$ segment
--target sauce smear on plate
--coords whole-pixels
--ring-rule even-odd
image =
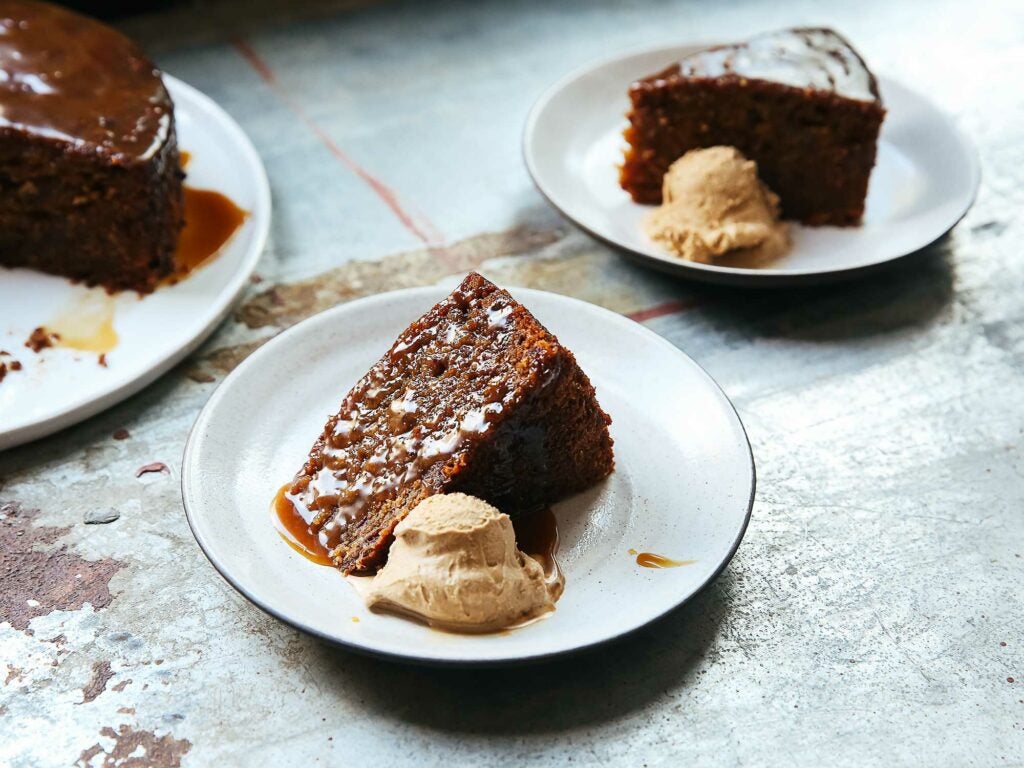
[[[249,213],[240,208],[229,198],[217,191],[184,187],[185,224],[180,234],[175,256],[176,271],[166,280],[167,284],[173,284],[211,259],[243,224]]]
[[[310,532],[308,524],[293,503],[286,495],[292,484],[288,483],[281,487],[275,496],[272,505],[272,516],[275,527],[283,539],[295,550],[313,562],[321,565],[332,566],[326,547],[322,544],[316,534]]]
[[[689,565],[695,563],[695,560],[679,560],[671,559],[661,555],[647,552],[636,553],[634,550],[630,550],[630,554],[636,554],[636,560],[637,564],[643,567],[660,569],[677,567]]]
[[[54,335],[52,345],[81,351],[102,354],[110,352],[117,346],[119,338],[113,323],[116,309],[114,299],[102,289],[92,289],[74,300],[72,304],[59,313],[56,317],[45,325],[45,330]]]

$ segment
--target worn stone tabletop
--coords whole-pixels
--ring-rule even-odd
[[[275,205],[272,237],[254,283],[235,313],[198,354],[129,401],[56,436],[0,454],[0,764],[12,766],[402,765],[796,765],[1024,765],[1024,456],[1024,264],[1019,245],[1024,235],[1024,6],[1014,2],[593,2],[275,3],[191,3],[121,22],[167,70],[215,98],[250,134],[268,169]],[[752,441],[760,479],[752,520],[739,554],[716,582],[680,610],[626,641],[555,663],[511,670],[459,671],[416,668],[356,656],[303,635],[251,607],[208,564],[189,532],[178,492],[181,453],[191,422],[220,380],[253,349],[290,324],[340,302],[399,287],[430,284],[472,268],[502,283],[567,293],[627,314],[685,350],[718,380],[737,406]],[[952,113],[979,148],[984,178],[977,204],[949,237],[896,267],[845,286],[741,293],[686,284],[635,267],[559,218],[533,188],[520,159],[520,134],[528,107],[549,83],[572,68],[627,47],[678,40],[721,40],[800,23],[829,23],[849,35],[876,70],[914,85]],[[138,467],[159,460],[170,469],[136,477]]]

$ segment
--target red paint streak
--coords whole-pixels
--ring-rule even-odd
[[[232,41],[234,46],[250,65],[265,82],[272,87],[277,88],[277,82],[276,77],[273,72],[267,64],[244,39],[239,38]]]
[[[641,323],[656,318],[672,314],[679,313],[692,309],[698,306],[702,303],[699,299],[693,299],[689,300],[671,300],[655,306],[645,309],[626,314],[626,317]]]
[[[421,214],[418,219],[403,207],[396,192],[358,163],[335,143],[319,125],[307,115],[300,105],[282,87],[270,67],[256,52],[248,42],[242,39],[234,39],[233,46],[275,93],[303,122],[310,131],[322,142],[332,155],[370,187],[373,191],[398,219],[406,229],[426,245],[432,247],[441,246],[444,240],[439,230]]]
[[[140,477],[145,474],[152,473],[171,473],[169,468],[165,463],[157,461],[139,467],[136,471],[136,477]]]

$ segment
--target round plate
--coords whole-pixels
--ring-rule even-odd
[[[442,287],[396,291],[343,305],[300,323],[261,347],[226,378],[198,417],[185,450],[182,474],[183,501],[194,536],[215,567],[237,590],[266,612],[300,629],[352,649],[420,662],[469,665],[519,662],[569,652],[615,638],[647,624],[690,598],[724,569],[739,544],[749,518],[754,489],[754,465],[745,432],[730,402],[709,376],[677,348],[635,322],[593,305],[545,292],[515,288],[512,293],[573,352],[594,383],[600,403],[611,416],[617,469],[603,484],[555,506],[561,541],[558,559],[566,578],[565,592],[551,617],[505,634],[466,636],[440,632],[398,617],[371,613],[338,571],[312,563],[290,547],[273,528],[269,508],[275,492],[301,467],[328,414],[336,411],[344,394],[389,347],[400,332],[449,292]],[[639,567],[630,549],[696,562],[687,566],[661,570]]]
[[[187,186],[221,191],[250,215],[216,257],[176,285],[161,288],[144,298],[131,291],[109,297],[103,289],[88,289],[69,280],[29,270],[0,268],[0,346],[23,364],[23,371],[8,374],[0,385],[0,450],[44,436],[89,417],[137,392],[189,354],[219,325],[247,284],[266,241],[271,215],[270,193],[265,170],[252,144],[232,118],[206,96],[176,78],[163,76],[174,103],[179,147],[191,155],[187,168]],[[110,315],[119,342],[106,356],[106,368],[97,364],[97,354],[55,347],[35,355],[23,346],[30,332],[59,315],[80,313]]]
[[[863,223],[860,227],[792,227],[793,247],[789,254],[763,268],[736,268],[688,262],[668,255],[642,231],[642,218],[651,207],[635,204],[618,184],[618,167],[622,162],[629,84],[704,46],[667,46],[619,57],[572,73],[551,87],[532,109],[523,135],[526,166],[539,189],[557,209],[583,229],[623,250],[624,254],[650,267],[701,281],[744,286],[769,286],[819,283],[838,280],[917,251],[941,237],[961,219],[973,202],[981,178],[975,150],[948,117],[917,92],[883,77],[878,82],[887,112],[879,138],[877,162],[871,178]]]

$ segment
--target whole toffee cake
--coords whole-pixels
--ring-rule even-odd
[[[0,265],[32,268],[115,289],[149,291],[174,268],[174,250],[183,224],[182,175],[175,133],[172,101],[161,79],[161,73],[132,41],[104,24],[53,5],[22,0],[8,0],[0,5]]]
[[[762,35],[738,44],[713,47],[687,56],[663,71],[633,83],[629,91],[631,105],[625,137],[629,144],[619,178],[622,187],[639,203],[657,204],[662,201],[662,180],[670,165],[690,150],[720,145],[733,146],[756,163],[762,180],[780,196],[783,217],[814,225],[852,225],[861,221],[880,128],[885,114],[874,77],[852,46],[836,32],[825,28],[799,28]]]
[[[390,349],[346,395],[337,414],[330,418],[286,495],[328,551],[332,562],[347,573],[372,573],[384,564],[396,525],[424,498],[440,493],[459,492],[484,499],[508,515],[527,514],[596,483],[612,471],[614,463],[608,417],[596,401],[594,389],[571,353],[507,293],[474,272],[451,294],[405,330]]]

